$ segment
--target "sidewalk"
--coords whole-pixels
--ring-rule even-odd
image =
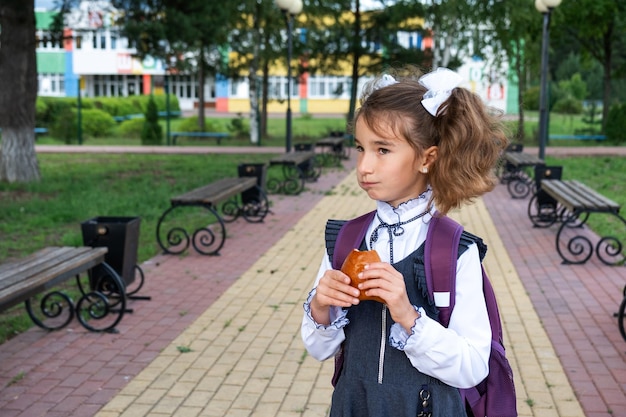
[[[229,237],[220,257],[205,257],[192,253],[186,256],[158,256],[143,264],[147,282],[140,294],[152,296],[152,301],[131,301],[134,313],[124,317],[117,334],[92,334],[77,326],[61,332],[47,333],[35,328],[0,346],[0,416],[273,416],[325,416],[331,395],[332,360],[321,364],[306,355],[298,334],[303,301],[311,285],[323,253],[323,231],[326,218],[351,218],[366,211],[374,205],[359,189],[350,170],[327,172],[298,197],[272,197],[272,213],[262,225],[237,221],[229,227]],[[489,247],[486,265],[497,292],[506,332],[507,354],[514,368],[520,416],[626,417],[626,350],[612,314],[618,307],[626,277],[624,268],[607,267],[593,259],[583,266],[562,266],[553,247],[555,230],[532,228],[526,214],[527,200],[512,200],[501,186],[472,206],[451,214],[471,231],[484,237]]]

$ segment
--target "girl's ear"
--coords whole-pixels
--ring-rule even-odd
[[[432,146],[428,148],[423,152],[423,162],[421,168],[422,172],[425,168],[427,172],[428,171],[430,167],[431,164],[437,159],[438,155],[438,147],[436,146]]]

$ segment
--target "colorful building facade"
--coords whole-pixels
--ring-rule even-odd
[[[82,2],[79,8],[68,16],[63,43],[51,38],[48,30],[53,18],[53,12],[36,11],[38,46],[37,50],[38,92],[40,96],[77,97],[79,93],[84,97],[111,96],[128,96],[164,92],[166,82],[177,97],[181,110],[192,110],[198,106],[199,87],[204,89],[205,104],[219,113],[248,113],[250,108],[248,83],[246,79],[232,80],[224,77],[210,78],[200,87],[194,75],[168,75],[162,62],[152,59],[139,60],[133,56],[133,50],[112,24],[116,12],[105,0],[98,2]],[[349,106],[351,81],[346,67],[345,76],[315,75],[305,73],[297,80],[292,80],[291,89],[287,88],[286,70],[277,68],[269,80],[269,91],[268,112],[273,113],[285,113],[287,105],[287,90],[291,91],[291,107],[295,113],[318,114],[347,114]],[[509,84],[508,80],[489,75],[503,71],[492,71],[484,61],[472,59],[465,63],[458,71],[468,82],[466,87],[477,93],[489,104],[507,113],[517,113],[515,86]],[[404,47],[424,49],[432,46],[432,39],[422,39],[418,33],[398,33],[397,39]],[[366,82],[369,78],[361,77],[358,89]]]

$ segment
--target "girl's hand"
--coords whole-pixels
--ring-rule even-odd
[[[377,296],[385,300],[393,320],[403,326],[409,334],[419,314],[415,310],[408,297],[403,275],[387,262],[379,262],[366,265],[365,270],[358,277],[364,281],[359,284],[359,289],[363,290],[367,296]]]
[[[319,281],[315,294],[310,303],[312,316],[317,323],[326,325],[330,324],[329,310],[330,306],[347,307],[360,303],[358,298],[360,291],[350,285],[351,280],[347,275],[338,270],[327,270]]]

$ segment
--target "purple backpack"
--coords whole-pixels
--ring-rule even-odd
[[[489,373],[485,379],[475,387],[468,389],[460,389],[460,393],[471,409],[474,417],[517,417],[516,397],[512,370],[506,357],[503,343],[502,328],[495,294],[483,267],[483,290],[492,332],[491,354],[489,360]],[[433,292],[450,292],[450,307],[438,307],[440,323],[447,328],[455,303],[456,269],[459,245],[463,227],[447,216],[434,216],[431,220],[425,243],[424,257],[427,287],[430,299],[433,300]],[[338,232],[333,252],[332,263],[334,269],[339,269],[352,248],[358,248],[363,240],[367,229],[374,217],[375,210],[345,223]],[[343,363],[343,350],[335,358],[335,373],[333,377],[333,385],[335,385]]]

